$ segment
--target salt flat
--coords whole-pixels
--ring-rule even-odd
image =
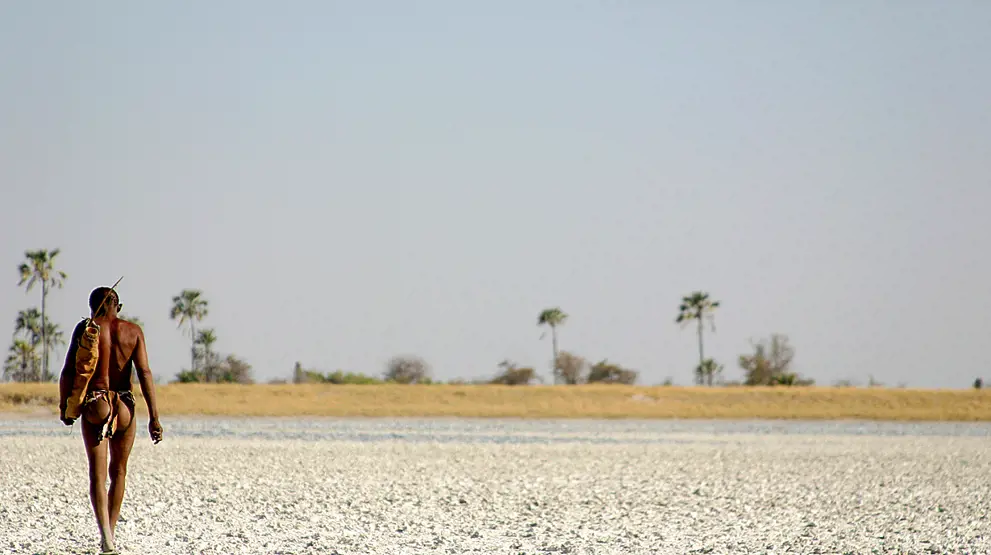
[[[991,426],[984,424],[919,424],[678,421],[578,421],[355,419],[165,419],[166,441],[154,447],[141,427],[132,457],[117,543],[123,554],[178,553],[495,553],[991,553]],[[98,534],[88,501],[85,460],[79,431],[48,420],[0,416],[0,553],[96,553]]]

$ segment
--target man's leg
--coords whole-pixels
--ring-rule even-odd
[[[101,414],[110,414],[107,400],[101,399],[95,401],[88,405],[81,423],[81,428],[89,464],[90,492],[90,497],[101,535],[101,549],[105,552],[114,551],[113,532],[109,522],[108,501],[106,486],[107,476],[107,454],[108,440],[97,441],[101,425],[92,423],[99,420]]]
[[[115,533],[125,489],[125,484],[128,460],[135,436],[136,428],[133,424],[133,414],[131,408],[122,399],[118,399],[117,431],[110,441],[110,459],[109,518],[111,530]]]

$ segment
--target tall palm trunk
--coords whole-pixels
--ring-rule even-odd
[[[209,345],[205,344],[204,347],[204,377],[206,382],[210,383],[214,382],[214,366],[212,363],[211,349],[210,351]]]
[[[192,338],[191,349],[191,373],[196,371],[195,349],[196,339],[195,329],[195,325],[192,318],[190,318],[190,326]]]
[[[701,371],[704,371],[704,359],[703,336],[703,326],[701,314],[698,319],[698,328],[697,328],[699,347],[699,361],[700,359],[699,367]],[[700,371],[699,379],[699,385],[703,385],[704,376]],[[710,379],[710,386],[711,384],[711,377]]]
[[[41,381],[46,382],[49,380],[48,367],[48,352],[46,322],[47,324],[46,312],[47,282],[43,280],[42,285],[41,319],[41,332],[42,339],[41,343],[42,349],[42,366]]]
[[[557,366],[559,354],[558,349],[558,342],[556,332],[556,326],[551,325],[552,333],[552,339],[553,359],[552,366],[554,382],[556,384],[558,383],[558,379],[559,371]]]

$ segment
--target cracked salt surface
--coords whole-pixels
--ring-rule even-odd
[[[991,425],[929,424],[644,421],[559,421],[420,419],[165,419],[166,441],[153,447],[141,427],[129,466],[128,487],[117,535],[121,554],[458,553],[526,554],[699,553],[991,553]],[[0,416],[0,554],[96,553],[98,535],[88,500],[85,459],[77,427],[70,431],[56,422]]]

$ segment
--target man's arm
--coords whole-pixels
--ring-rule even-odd
[[[59,402],[60,416],[64,423],[71,424],[72,420],[66,422],[64,418],[66,408],[67,400],[71,392],[76,373],[75,366],[75,359],[78,346],[78,340],[84,328],[84,321],[80,321],[74,329],[59,380],[59,388],[60,398]]]
[[[154,386],[154,380],[149,366],[144,335],[140,326],[134,325],[137,330],[137,340],[134,361],[141,390],[149,412],[149,432],[154,442],[158,443],[162,438],[162,428],[159,422],[159,415]]]

